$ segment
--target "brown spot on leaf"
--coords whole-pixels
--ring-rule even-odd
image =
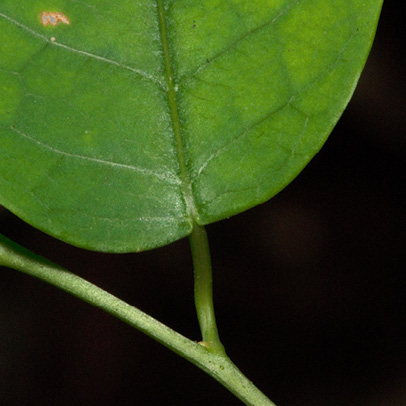
[[[60,23],[66,24],[70,25],[70,21],[67,16],[60,12],[55,12],[57,13],[51,12],[47,12],[43,11],[40,15],[41,23],[45,26],[50,24],[55,26]]]

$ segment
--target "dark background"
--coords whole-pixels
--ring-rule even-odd
[[[386,1],[374,47],[354,97],[326,145],[294,182],[269,202],[228,220],[208,226],[214,269],[215,300],[220,334],[231,359],[279,406],[406,406],[405,261],[406,252],[405,189],[405,77],[404,42],[401,38],[402,16],[391,1]],[[204,373],[137,331],[108,315],[44,283],[15,271],[3,268],[0,272],[0,404],[5,406],[44,405],[226,405],[237,406],[241,403]],[[62,265],[143,310],[192,339],[200,340],[194,309],[192,265],[187,239],[157,250],[139,254],[111,255],[89,252],[66,245],[30,227],[5,210],[0,209],[0,232],[26,247]]]

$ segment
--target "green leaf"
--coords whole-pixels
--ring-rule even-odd
[[[294,178],[321,147],[349,100],[369,52],[381,6],[381,0],[229,0],[140,0],[134,1],[80,0],[2,0],[0,6],[0,203],[34,226],[72,244],[95,250],[122,252],[154,248],[188,235],[194,223],[205,224],[236,214],[271,198]],[[46,24],[51,13],[62,13],[58,25]]]

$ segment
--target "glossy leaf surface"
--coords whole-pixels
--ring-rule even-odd
[[[72,244],[95,250],[122,252],[154,248],[188,235],[194,223],[205,224],[239,213],[272,197],[292,180],[320,148],[345,107],[353,91],[371,46],[381,5],[381,0],[274,0],[175,0],[119,0],[115,2],[104,0],[1,0],[0,10],[0,203],[34,226]]]

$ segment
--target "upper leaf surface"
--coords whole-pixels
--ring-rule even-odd
[[[270,198],[290,182],[320,148],[350,98],[370,48],[381,4],[380,0],[335,1],[327,0],[242,0],[110,1],[102,0],[30,1],[2,0],[0,7],[0,202],[33,225],[68,242],[91,249],[120,252],[148,249],[173,241],[190,233],[194,221],[205,224],[233,215]],[[41,12],[63,13],[71,24],[42,25]]]

